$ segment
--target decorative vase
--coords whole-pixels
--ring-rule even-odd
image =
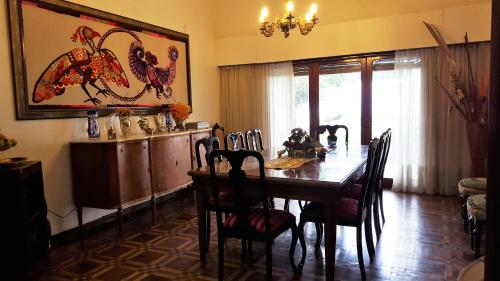
[[[487,140],[488,130],[487,126],[482,125],[478,123],[471,123],[467,122],[467,132],[469,144],[471,162],[471,166],[470,171],[472,177],[485,177],[487,168]]]
[[[119,117],[121,132],[122,130],[122,135],[124,138],[130,136],[131,126],[130,116],[121,116]]]
[[[100,136],[100,130],[98,120],[98,111],[96,110],[92,110],[94,111],[89,111],[87,112],[88,118],[87,122],[88,124],[88,137],[91,138],[99,138]]]
[[[175,125],[174,130],[178,130],[181,131],[185,130],[185,128],[183,124],[184,120],[175,119],[174,117]]]

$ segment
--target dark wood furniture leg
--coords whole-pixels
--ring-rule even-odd
[[[157,223],[156,222],[157,212],[156,200],[154,195],[152,195],[151,198],[151,204],[152,220],[153,224]]]
[[[206,192],[201,190],[197,190],[196,195],[198,219],[198,227],[199,245],[199,249],[200,261],[203,267],[205,266],[206,256],[207,243],[210,241],[206,241],[207,237],[206,231],[207,223],[207,212],[206,203],[208,199]]]
[[[119,237],[121,238],[123,234],[123,210],[121,207],[117,209],[118,221],[118,225]]]
[[[462,212],[463,228],[465,233],[468,233],[468,215],[466,203],[467,202],[467,198],[464,194],[460,194],[460,197],[459,195],[461,202]]]
[[[474,242],[474,250],[475,258],[478,259],[481,257],[480,245],[481,243],[482,229],[484,222],[485,221],[478,220],[474,220],[474,228],[473,232]]]
[[[326,280],[334,280],[335,262],[336,240],[336,215],[335,211],[338,200],[335,195],[330,202],[324,205],[325,231],[324,229],[325,241],[325,246]]]
[[[78,206],[77,207],[77,211],[78,227],[79,237],[80,241],[83,241],[83,208]]]

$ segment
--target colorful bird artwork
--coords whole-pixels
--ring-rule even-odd
[[[115,55],[111,50],[103,48],[97,48],[93,40],[101,35],[89,27],[85,26],[79,26],[71,38],[75,42],[78,40],[81,44],[90,48],[76,48],[60,56],[53,61],[42,74],[36,83],[32,99],[34,103],[39,103],[65,93],[67,88],[80,86],[89,98],[83,102],[91,102],[96,105],[102,103],[99,99],[92,96],[87,87],[88,84],[98,90],[96,94],[107,95],[109,91],[96,85],[97,79],[103,79],[120,87],[129,87],[129,82],[123,68]]]
[[[83,102],[97,105],[103,103],[96,97],[101,94],[105,97],[110,96],[117,101],[125,103],[135,102],[145,94],[155,89],[157,98],[170,98],[173,92],[171,86],[176,76],[176,62],[179,56],[177,48],[171,45],[168,49],[168,55],[170,62],[165,68],[159,67],[157,57],[145,49],[141,40],[135,33],[124,28],[118,27],[110,29],[102,36],[91,28],[87,26],[79,26],[71,38],[73,42],[81,42],[84,47],[72,49],[53,60],[40,76],[35,85],[32,97],[33,103],[40,103],[65,93],[68,88],[80,87],[88,97]],[[117,57],[111,50],[102,47],[106,38],[110,35],[118,32],[122,32],[130,34],[134,39],[130,45],[128,57],[129,61],[130,71],[140,82],[145,84],[144,88],[132,97],[117,93],[111,89],[109,85],[125,88],[130,88],[130,84],[125,71]],[[88,84],[97,90],[93,94],[89,91]],[[94,39],[100,37],[99,41],[96,46]]]
[[[158,66],[158,60],[156,56],[150,52],[145,50],[141,42],[135,41],[130,45],[129,56],[129,64],[132,72],[136,78],[145,83],[145,91],[146,89],[149,93],[153,87],[156,91],[156,95],[159,100],[162,94],[166,98],[170,98],[172,95],[172,90],[171,85],[175,79],[176,71],[176,62],[178,58],[178,49],[174,46],[170,46],[168,52],[168,57],[170,61],[168,66],[164,68]]]

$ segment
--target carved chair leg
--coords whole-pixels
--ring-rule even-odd
[[[358,226],[357,228],[356,226],[356,233],[357,247],[357,251],[359,267],[361,272],[362,278],[362,280],[366,280],[366,274],[364,266],[363,254],[362,239],[362,226]]]
[[[380,205],[381,201],[380,201],[378,196],[376,195],[374,196],[377,196],[373,205],[372,211],[373,209],[373,216],[375,229],[377,240],[377,242],[380,238],[381,232],[381,225],[379,209],[380,211]]]
[[[222,234],[218,234],[218,279],[219,281],[223,281],[224,279],[224,240]]]
[[[470,243],[471,249],[475,250],[474,249],[474,231],[473,231],[475,228],[475,223],[473,218],[471,217],[469,217],[469,223],[471,231],[470,232]]]
[[[248,240],[248,252],[249,262],[252,263],[256,260],[255,259],[253,253],[253,244],[252,240]]]
[[[208,254],[210,245],[211,237],[211,213],[210,211],[206,211],[206,228],[205,249],[205,253]]]
[[[383,188],[380,189],[382,190],[380,190],[378,199],[379,201],[380,212],[382,219],[382,225],[384,225],[386,220],[385,217],[383,202]]]
[[[477,259],[481,257],[481,253],[480,248],[481,241],[482,229],[483,221],[475,220],[474,227],[474,231],[473,229],[474,235],[474,249],[475,259]]]
[[[287,212],[289,212],[289,203],[290,199],[285,199],[284,206],[283,210]]]
[[[469,225],[468,221],[468,216],[466,204],[467,200],[467,196],[465,194],[461,194],[460,196],[462,213],[463,228],[465,233],[468,233],[468,225]]]
[[[295,275],[296,274],[300,273],[300,272],[302,268],[299,267],[299,268],[295,265],[294,256],[296,246],[298,238],[298,230],[296,225],[294,223],[291,227],[292,237],[292,239],[289,252],[289,258],[290,264]]]
[[[320,249],[322,237],[323,235],[323,224],[321,223],[315,223],[316,231],[316,236],[315,249],[318,250]]]
[[[247,243],[246,239],[241,239],[241,249],[242,247],[241,254],[241,263],[243,264],[247,262]]]
[[[368,251],[371,263],[374,259],[375,253],[375,249],[373,241],[373,237],[371,221],[370,215],[368,215],[365,220],[364,224],[365,228],[365,237]]]
[[[272,281],[272,240],[268,239],[266,242],[266,280],[268,281]]]

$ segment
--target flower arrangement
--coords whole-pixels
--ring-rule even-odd
[[[14,139],[9,139],[4,135],[0,133],[0,151],[5,151],[17,145],[17,141]]]
[[[189,117],[190,113],[190,108],[192,108],[188,105],[183,103],[174,103],[170,105],[170,109],[172,114],[172,116],[176,122],[179,121],[184,121]]]
[[[306,131],[300,128],[295,128],[291,130],[291,134],[287,141],[286,140],[283,144],[288,152],[289,157],[315,157],[317,152],[322,152],[323,145],[315,140],[310,136],[308,135]]]
[[[181,103],[175,102],[177,103],[170,104],[170,109],[172,116],[176,123],[176,129],[183,130],[184,128],[182,124],[189,116],[191,107],[187,104]]]

